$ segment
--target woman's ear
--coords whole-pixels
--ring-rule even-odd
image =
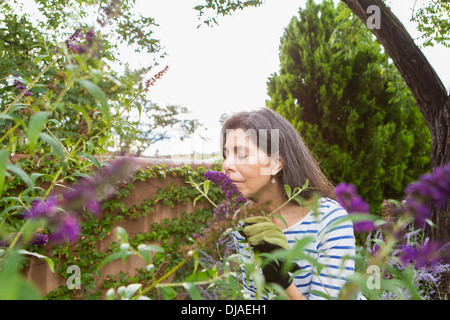
[[[274,176],[280,172],[283,167],[283,162],[278,152],[276,155],[271,158],[271,175]]]

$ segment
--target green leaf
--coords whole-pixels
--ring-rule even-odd
[[[88,132],[92,131],[91,130],[91,119],[86,111],[82,106],[72,105],[71,106],[72,108],[79,112],[80,112],[83,117],[84,121],[85,120],[88,127]]]
[[[285,219],[280,215],[271,214],[270,216],[276,217],[282,221],[286,227],[287,229],[288,225]]]
[[[156,245],[148,245],[142,244],[138,246],[138,249],[140,253],[144,259],[147,264],[150,264],[152,261],[152,257],[151,253],[152,251],[161,253],[164,252],[164,248],[161,247]]]
[[[118,239],[120,243],[128,243],[128,235],[125,229],[121,227],[117,227],[115,230],[115,235],[117,239]]]
[[[65,152],[63,148],[52,136],[42,132],[39,134],[39,138],[48,144],[53,148],[53,150],[57,157],[64,161],[65,157]]]
[[[161,291],[161,296],[162,300],[172,300],[176,298],[177,294],[176,290],[171,287],[159,287],[160,293]]]
[[[14,173],[21,178],[24,183],[30,188],[34,188],[34,186],[33,182],[26,172],[22,169],[21,168],[16,166],[17,165],[9,164],[9,163],[5,166],[7,166],[7,170],[8,170]]]
[[[195,208],[196,203],[199,199],[203,197],[203,195],[201,194],[197,196],[193,201],[193,205]]]
[[[39,112],[35,114],[31,117],[31,118],[28,125],[27,137],[28,143],[28,149],[29,153],[33,153],[35,145],[37,141],[47,119],[50,113],[48,112]]]
[[[117,252],[112,254],[108,256],[99,264],[98,269],[102,268],[105,265],[112,261],[126,257],[132,255],[133,253],[129,251],[126,251],[125,253],[121,251],[122,252]]]
[[[101,170],[102,166],[99,160],[93,156],[93,155],[82,152],[79,152],[75,155],[85,157],[91,161],[96,167],[97,169]]]
[[[127,299],[131,299],[133,295],[137,292],[142,285],[140,284],[131,284],[127,286],[125,290],[125,296]]]
[[[208,194],[210,184],[210,180],[205,180],[203,185],[203,189],[206,195],[207,194]]]
[[[106,95],[100,87],[88,80],[78,80],[78,83],[82,86],[93,96],[97,99],[99,100],[102,110],[103,114],[106,118],[106,119],[109,123],[111,119],[111,117]]]
[[[188,292],[193,300],[200,300],[202,299],[201,294],[198,288],[195,284],[188,282],[189,283],[184,283],[183,286]]]
[[[22,277],[18,271],[21,267],[23,259],[22,255],[18,254],[15,250],[2,261],[2,269],[0,273],[0,300],[38,300],[42,299],[38,289],[33,284],[29,282],[23,277]]]
[[[288,198],[292,197],[291,196],[292,191],[290,186],[288,185],[284,185],[285,191],[287,195]]]
[[[48,257],[44,255],[33,252],[32,252],[25,250],[18,250],[18,254],[19,253],[23,255],[28,255],[33,256],[46,261],[52,273],[54,273],[55,272],[54,267],[54,262]]]
[[[305,202],[306,203],[304,198],[297,195],[297,197],[296,195],[293,199],[302,207],[305,206]]]
[[[331,300],[331,297],[325,293],[320,291],[314,290],[310,290],[309,293],[314,293],[314,294],[323,298],[327,300]]]
[[[4,183],[6,175],[7,162],[8,158],[8,150],[3,149],[1,150],[0,151],[0,196],[3,194],[4,190]]]

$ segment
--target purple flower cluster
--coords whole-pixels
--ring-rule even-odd
[[[241,204],[246,204],[247,200],[232,181],[227,175],[221,172],[211,171],[207,171],[204,175],[207,180],[211,181],[220,186],[226,197],[226,202],[221,204],[216,208],[214,209],[215,217],[218,218],[224,218],[230,213],[238,209]],[[235,203],[232,208],[231,203]]]
[[[36,245],[40,247],[41,247],[47,244],[49,240],[49,239],[48,235],[39,233],[35,233],[33,239],[32,238],[31,244]]]
[[[363,198],[357,194],[357,188],[352,184],[341,183],[336,186],[335,192],[338,198],[338,201],[344,209],[346,209],[349,214],[368,214],[370,208]],[[374,221],[366,220],[354,222],[354,228],[355,232],[369,232],[377,228],[373,222]]]
[[[39,199],[41,200],[36,200],[33,202],[31,208],[26,211],[25,216],[27,218],[50,218],[57,214],[57,198],[54,196],[50,196],[45,200]]]
[[[81,33],[81,29],[77,29],[65,42],[68,49],[73,52],[79,54],[87,53],[93,49],[96,38],[94,29],[90,29],[84,34]],[[84,38],[85,42],[83,43],[79,43],[79,40]],[[94,55],[99,55],[95,50]]]
[[[68,215],[62,218],[60,223],[57,228],[52,234],[52,241],[56,243],[61,243],[65,241],[71,242],[77,238],[80,233],[81,228],[76,218]]]
[[[415,223],[420,228],[424,228],[426,220],[430,218],[431,214],[428,204],[438,208],[442,208],[446,206],[450,198],[450,163],[444,166],[436,168],[432,173],[423,175],[421,176],[420,180],[409,185],[405,190],[406,195],[404,211],[408,211],[415,214]]]
[[[403,266],[404,267],[411,263],[415,264],[417,268],[429,267],[434,266],[438,264],[442,261],[448,260],[448,250],[445,249],[445,245],[443,248],[437,243],[432,241],[428,241],[421,245],[413,246],[408,244],[403,246],[401,249],[401,254],[399,259]]]
[[[47,244],[49,240],[49,238],[46,234],[38,233],[34,233],[32,239],[27,243],[31,245],[37,245],[35,246],[41,247]],[[11,240],[18,234],[16,233],[9,235],[9,237],[0,241],[0,248],[1,246],[5,247],[8,247],[12,241]]]
[[[41,218],[46,220],[50,230],[50,238],[52,242],[59,243],[66,241],[70,242],[77,238],[81,230],[78,220],[84,212],[90,212],[94,214],[101,214],[101,202],[110,197],[116,192],[117,187],[117,183],[129,178],[134,171],[134,161],[129,158],[120,158],[107,166],[103,167],[103,170],[89,179],[84,179],[71,190],[64,192],[60,197],[50,196],[45,200],[38,200],[34,201],[29,209],[25,212],[24,216],[29,219],[36,219]]]
[[[14,85],[17,90],[21,93],[26,90],[26,88],[23,84],[23,83],[18,80],[14,80]],[[30,96],[31,94],[31,92],[27,91],[25,94],[25,96]]]
[[[214,217],[217,219],[222,220],[220,219],[225,219],[230,212],[232,211],[231,208],[230,203],[226,202],[218,205],[218,207],[214,209]]]
[[[239,207],[241,204],[245,204],[247,200],[233,183],[229,177],[223,173],[214,171],[208,171],[203,175],[207,180],[211,181],[220,186],[226,196],[226,200],[215,208],[213,217],[207,222],[207,226],[202,230],[201,234],[194,233],[193,237],[196,241],[195,248],[203,251],[204,249],[209,248],[211,252],[217,252],[217,245],[223,245],[226,241],[220,238],[225,231],[234,225],[234,215],[230,214],[235,212]]]
[[[206,179],[211,181],[220,186],[226,197],[227,201],[234,199],[234,201],[240,203],[244,203],[247,201],[237,187],[227,175],[221,172],[212,171],[208,171],[203,175]]]
[[[111,20],[121,14],[121,11],[122,1],[118,0],[112,0],[108,5],[108,6],[102,8],[102,14],[103,18],[102,19],[98,18],[97,22],[103,27],[111,23]]]
[[[65,41],[66,45],[67,48],[72,51],[75,51],[77,46],[78,41],[81,34],[81,29],[76,29],[76,31]]]

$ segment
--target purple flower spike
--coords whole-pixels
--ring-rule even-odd
[[[77,219],[70,216],[65,216],[62,220],[56,232],[52,234],[51,239],[52,241],[57,243],[61,243],[65,241],[71,242],[75,239],[76,239],[79,234],[81,229],[78,223]]]
[[[41,218],[48,218],[54,216],[56,212],[57,207],[56,205],[57,201],[56,197],[51,196],[44,200],[37,200],[32,203],[31,208],[27,210],[25,214],[26,218],[34,219]]]
[[[403,247],[402,251],[402,255],[399,257],[400,261],[404,267],[405,267],[418,256],[418,251],[413,247],[409,245],[407,245]]]
[[[418,182],[415,182],[411,184],[406,188],[405,192],[409,197],[413,197],[424,202],[430,202],[434,205],[440,208],[445,207],[448,202],[450,198],[450,164],[440,167],[436,168],[432,173],[423,175]]]
[[[363,221],[357,222],[354,223],[354,230],[356,233],[365,232],[370,232],[376,229],[376,226],[373,221],[367,220]]]
[[[416,248],[409,245],[406,245],[402,248],[400,258],[399,256],[400,261],[404,267],[411,263],[415,264],[417,268],[429,267],[434,266],[439,263],[440,259],[446,259],[447,257],[445,252],[441,250],[440,246],[435,242],[429,241],[420,246],[420,245]]]
[[[97,201],[94,199],[92,199],[88,201],[86,205],[86,209],[90,211],[94,214],[97,215],[101,213],[101,204]]]
[[[362,197],[358,196],[356,187],[352,184],[341,183],[336,186],[335,192],[338,197],[338,202],[346,209],[348,213],[366,213],[369,211],[369,207]]]
[[[431,213],[428,207],[424,204],[414,198],[407,198],[405,201],[405,205],[404,210],[406,211],[413,212],[414,214],[414,221],[418,228],[423,228],[426,224],[426,220],[430,218],[431,217]]]
[[[221,203],[223,204],[219,204],[217,208],[214,209],[214,216],[220,220],[221,219],[225,219],[228,214],[230,213],[231,209],[230,204],[228,203]]]
[[[36,233],[34,236],[34,239],[33,239],[31,244],[37,245],[37,246],[41,247],[47,244],[49,239],[47,235],[43,234]]]
[[[227,175],[221,172],[211,171],[207,171],[204,175],[206,179],[211,181],[220,186],[225,194],[227,199],[229,201],[235,198],[239,199],[239,202],[242,202],[242,199],[244,199],[243,194],[239,191],[237,187]],[[244,203],[246,202],[245,200]]]
[[[370,208],[363,198],[358,195],[356,187],[352,184],[341,183],[336,186],[335,192],[338,198],[338,201],[341,205],[349,214],[353,214],[357,213],[362,214],[368,214]],[[373,221],[367,220],[363,221],[355,222],[354,225],[354,230],[356,233],[361,232],[369,232],[377,228]]]

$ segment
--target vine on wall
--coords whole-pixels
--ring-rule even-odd
[[[126,219],[137,219],[154,214],[157,209],[157,204],[173,208],[178,205],[183,205],[195,198],[199,194],[188,184],[189,175],[196,182],[204,181],[203,174],[206,170],[203,166],[195,170],[188,166],[168,168],[162,165],[141,169],[134,174],[132,182],[127,184],[122,184],[117,195],[113,198],[104,202],[102,208],[104,213],[101,219],[86,211],[84,215],[80,240],[76,246],[58,245],[53,248],[52,255],[58,274],[65,278],[69,276],[66,271],[69,265],[75,265],[79,267],[81,272],[81,289],[70,289],[66,286],[61,286],[47,295],[47,299],[103,299],[106,289],[139,282],[145,287],[166,270],[179,263],[183,258],[183,246],[194,243],[191,237],[194,233],[199,233],[212,213],[212,209],[207,205],[203,208],[198,208],[191,212],[183,212],[181,218],[164,219],[158,223],[152,223],[150,232],[136,234],[129,239],[131,245],[157,242],[165,251],[156,253],[153,260],[153,266],[144,268],[137,268],[135,274],[130,274],[122,271],[117,275],[104,275],[99,265],[110,253],[118,250],[118,243],[114,241],[104,253],[97,250],[101,243],[114,232],[114,227]],[[154,179],[163,180],[169,177],[180,179],[181,184],[171,183],[165,187],[160,187],[155,195],[131,206],[124,205],[124,200],[134,191],[134,182]],[[222,199],[223,195],[219,187],[211,186],[210,197],[219,203]],[[192,266],[188,264],[175,274],[175,280],[180,279],[188,275]],[[162,293],[155,290],[150,296],[154,298],[160,298]],[[175,292],[170,290],[171,297],[164,296],[163,298],[175,298]]]

